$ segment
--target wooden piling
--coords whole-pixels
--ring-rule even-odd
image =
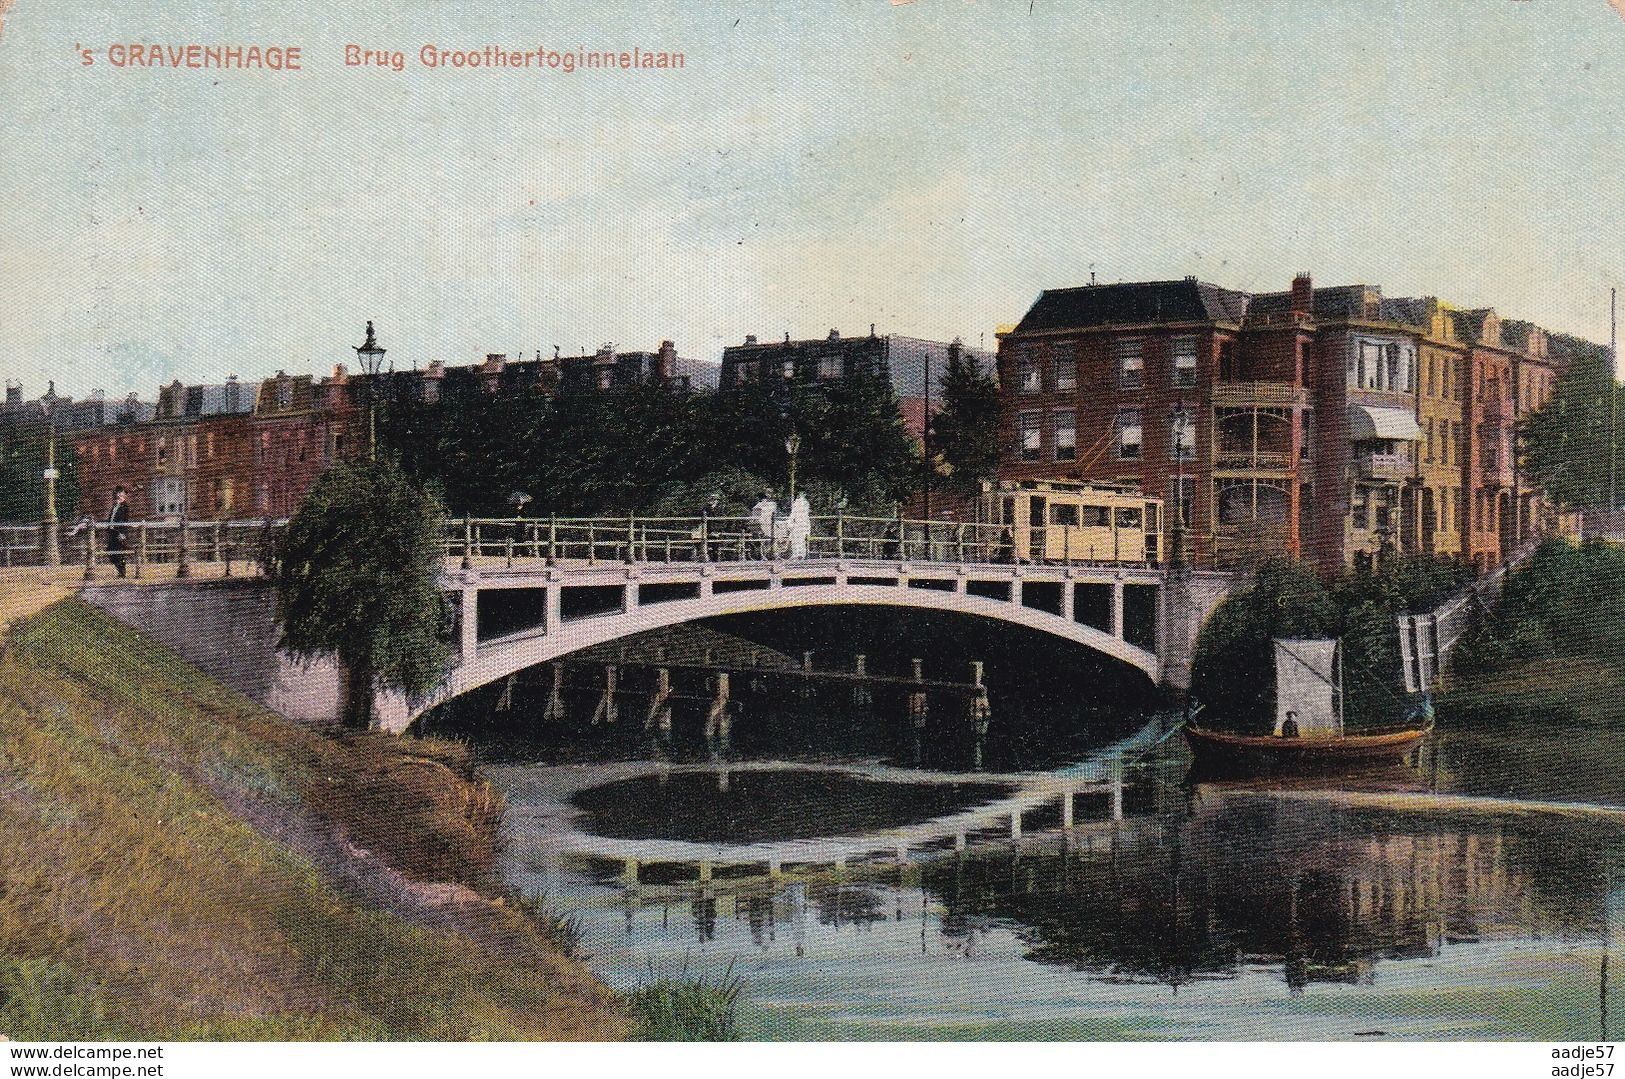
[[[927,725],[929,706],[927,693],[922,688],[908,694],[908,714],[912,727],[916,732],[923,731]],[[923,661],[916,657],[912,662],[912,677],[915,682],[923,681]]]
[[[618,721],[618,708],[615,698],[618,681],[618,667],[613,664],[606,664],[604,670],[604,689],[591,721],[594,726],[604,722],[612,724]]]
[[[645,723],[645,730],[658,730],[663,736],[669,736],[672,729],[671,681],[669,668],[659,666],[655,673],[655,685]]]
[[[730,734],[730,723],[728,714],[730,701],[730,675],[726,672],[718,672],[714,678],[715,693],[708,709],[705,725],[705,733],[708,740],[726,740]]]
[[[549,698],[543,713],[543,719],[548,722],[555,722],[562,721],[565,717],[565,707],[562,696],[562,692],[564,681],[564,667],[562,663],[553,663],[552,668],[552,684]]]

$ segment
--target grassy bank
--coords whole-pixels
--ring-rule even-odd
[[[15,1038],[508,1039],[617,1037],[631,1032],[624,1003],[599,984],[518,905],[492,899],[491,854],[500,803],[453,746],[373,736],[335,738],[296,727],[204,677],[174,655],[71,598],[11,625],[0,660],[0,1032]]]
[[[1530,560],[1508,576],[1501,600],[1490,614],[1471,627],[1454,654],[1446,691],[1441,696],[1438,707],[1442,720],[1476,722],[1541,722],[1575,726],[1625,726],[1625,549],[1593,543],[1576,546],[1555,540],[1542,545]]]
[[[1480,723],[1545,723],[1577,728],[1599,725],[1625,727],[1625,668],[1590,657],[1551,657],[1514,664],[1490,672],[1476,671],[1455,674],[1437,702],[1441,721]]]

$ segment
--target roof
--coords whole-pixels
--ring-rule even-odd
[[[1380,286],[1352,284],[1348,285],[1312,288],[1311,315],[1328,320],[1377,318],[1383,303]],[[1252,298],[1248,313],[1259,314],[1292,310],[1293,294],[1289,291],[1258,294]]]
[[[1114,325],[1197,322],[1240,321],[1246,313],[1250,297],[1246,293],[1187,278],[1179,281],[1146,282],[1083,286],[1043,291],[1016,328],[1017,333]]]

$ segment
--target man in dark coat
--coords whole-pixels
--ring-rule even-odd
[[[126,564],[128,545],[126,525],[129,519],[126,488],[120,484],[114,491],[112,508],[107,519],[106,547],[109,561],[114,567],[120,579],[126,576]]]

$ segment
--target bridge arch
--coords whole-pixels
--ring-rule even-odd
[[[437,705],[535,665],[647,631],[726,615],[835,606],[882,606],[959,614],[1031,629],[1108,656],[1142,672],[1154,683],[1162,679],[1159,654],[1122,637],[1123,590],[1130,585],[1159,586],[1161,574],[1051,567],[986,566],[969,570],[830,562],[826,564],[735,566],[663,566],[657,571],[602,567],[455,574],[448,581],[461,596],[460,659],[437,692],[414,702],[395,697],[379,701],[380,725],[397,733]],[[535,625],[485,639],[479,638],[479,595],[495,590],[519,588],[545,593],[545,617]],[[1113,633],[1078,620],[1074,614],[1074,585],[1106,585],[1112,589]],[[619,608],[568,618],[565,592],[573,589],[606,593],[619,588],[622,599]],[[1057,610],[1024,602],[1023,590],[1037,582],[1061,597]],[[680,590],[680,597],[639,602],[654,589]]]

